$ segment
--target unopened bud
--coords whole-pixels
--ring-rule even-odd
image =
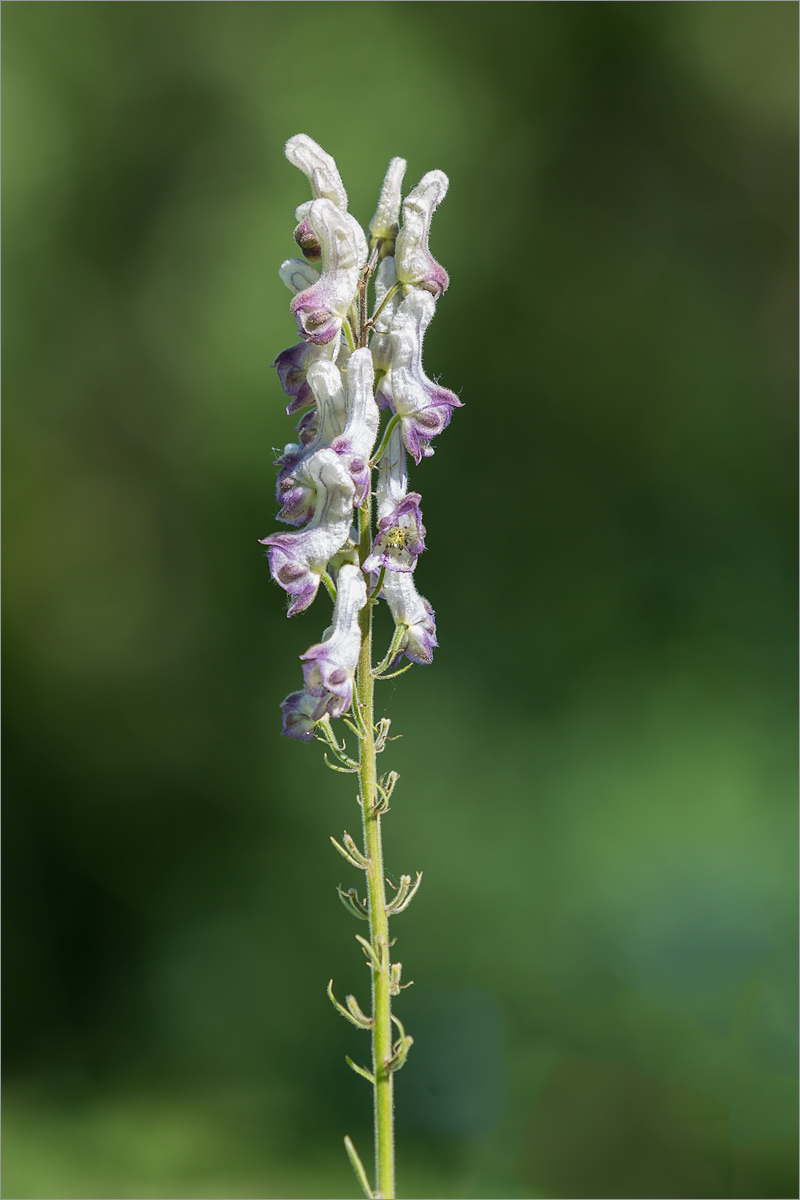
[[[407,164],[403,158],[395,158],[390,161],[382,187],[376,211],[369,225],[370,236],[374,239],[394,240],[398,234],[402,183]]]

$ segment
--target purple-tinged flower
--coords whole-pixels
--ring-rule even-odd
[[[318,345],[324,345],[332,341],[339,332],[356,295],[360,270],[365,265],[367,249],[366,241],[357,224],[328,199],[319,199],[312,202],[308,208],[307,218],[321,244],[322,271],[318,281],[296,295],[291,305],[291,311],[304,338]],[[360,239],[355,235],[354,226],[359,230]]]
[[[321,346],[305,341],[301,341],[280,353],[272,364],[277,370],[282,389],[286,395],[292,398],[286,410],[289,415],[313,403],[314,399],[311,389],[307,382],[307,373],[310,366],[314,361],[329,357],[333,346]]]
[[[338,456],[328,448],[317,451],[307,464],[308,475],[317,490],[313,518],[302,531],[277,533],[259,541],[268,547],[269,564],[272,577],[292,597],[287,616],[292,616],[308,607],[316,596],[322,574],[332,556],[343,547],[348,537],[352,521],[354,484],[348,472]]]
[[[410,572],[387,571],[384,577],[381,593],[386,599],[398,630],[403,633],[395,663],[403,656],[415,663],[428,665],[432,662],[433,650],[437,644],[434,610],[428,601],[417,592],[413,576]]]
[[[415,569],[418,556],[425,548],[425,530],[420,509],[421,495],[407,492],[406,452],[402,440],[401,428],[398,424],[392,431],[386,449],[381,458],[377,488],[378,516],[376,536],[371,553],[362,565],[366,572],[376,572],[382,567],[389,571],[411,572]]]
[[[402,194],[402,184],[407,165],[403,158],[392,158],[385,176],[375,214],[369,224],[369,231],[372,239],[394,240],[398,232],[398,225]]]
[[[306,741],[313,737],[316,725],[326,715],[333,717],[341,716],[352,704],[354,677],[358,662],[361,639],[358,616],[367,599],[365,580],[357,566],[345,564],[340,570],[337,582],[337,594],[331,626],[326,632],[322,641],[300,656],[303,663],[304,689],[288,696],[282,703],[283,731],[286,736]]]
[[[387,403],[400,418],[405,445],[417,464],[424,458],[434,454],[429,441],[444,430],[449,423],[454,408],[463,404],[453,392],[432,381],[425,375],[422,364],[422,347],[425,332],[435,312],[435,302],[429,292],[416,288],[404,299],[395,316],[389,336],[391,344],[391,364],[388,373],[381,381],[377,398],[379,404]]]
[[[309,742],[314,735],[315,727],[325,714],[327,709],[327,697],[311,695],[305,691],[298,691],[289,695],[281,702],[282,718],[282,732],[288,737]]]
[[[308,372],[308,384],[316,400],[314,430],[306,442],[288,443],[274,465],[281,468],[277,479],[276,498],[282,506],[277,518],[289,524],[299,525],[313,517],[316,499],[316,487],[308,472],[308,463],[318,450],[328,446],[345,427],[346,415],[345,397],[340,372],[334,364],[325,360],[312,363]]]
[[[341,456],[354,482],[356,507],[362,503],[370,484],[370,473],[369,460],[375,443],[379,422],[379,411],[373,395],[374,374],[372,357],[369,349],[363,348],[353,352],[349,360],[346,376],[346,400],[347,418],[343,431],[330,442],[331,449]]]
[[[395,254],[398,277],[407,295],[409,288],[422,288],[428,291],[437,299],[447,288],[449,281],[447,272],[431,255],[428,244],[431,220],[434,211],[446,194],[449,184],[447,176],[441,171],[435,170],[427,173],[406,198],[403,204],[403,224],[396,240]]]
[[[352,699],[353,682],[359,656],[361,637],[358,614],[367,602],[366,584],[361,570],[353,564],[345,564],[340,569],[337,581],[337,592],[331,627],[324,633],[322,642],[312,647],[300,657],[304,664],[304,688],[310,695],[329,695],[328,715],[338,716],[349,707]]]
[[[309,181],[314,199],[326,198],[332,202],[343,212],[347,212],[348,198],[335,160],[312,139],[304,134],[298,134],[288,140],[285,147],[285,154],[288,160],[305,174]]]
[[[307,373],[312,363],[319,361],[331,361],[341,369],[345,368],[350,354],[349,346],[339,336],[326,345],[316,345],[312,342],[302,341],[280,353],[272,366],[278,370],[279,379],[284,393],[292,398],[285,411],[290,415],[314,403],[313,393],[307,381]]]
[[[385,567],[387,571],[413,572],[419,555],[425,548],[424,538],[425,532],[420,509],[420,493],[408,493],[388,514],[379,520],[372,552],[364,562],[364,569],[373,572]]]

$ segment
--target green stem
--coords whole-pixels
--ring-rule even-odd
[[[376,465],[380,463],[382,457],[386,450],[392,431],[401,419],[398,414],[393,414],[386,427],[377,452],[373,455],[372,463]]]
[[[374,717],[374,682],[372,672],[372,603],[367,603],[360,613],[361,647],[356,679],[357,701],[364,731],[360,744],[359,768],[364,839],[364,854],[369,863],[366,869],[370,942],[381,968],[372,967],[372,1061],[374,1081],[374,1131],[375,1139],[376,1193],[387,1200],[395,1195],[394,1184],[393,1072],[388,1068],[392,1055],[392,1033],[390,959],[387,906],[386,902],[381,831],[381,816],[376,804],[378,799]],[[368,493],[360,510],[360,555],[362,562],[371,551],[371,498]]]

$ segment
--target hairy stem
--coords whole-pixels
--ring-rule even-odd
[[[370,943],[380,967],[371,965],[372,985],[372,1064],[374,1079],[374,1125],[376,1180],[375,1193],[387,1199],[394,1197],[393,1073],[389,1068],[392,1051],[392,1025],[390,979],[390,957],[381,832],[381,816],[378,804],[377,773],[374,720],[374,682],[372,674],[372,615],[374,603],[367,603],[360,613],[361,647],[356,679],[357,700],[364,730],[360,745],[359,768],[366,867]],[[367,495],[360,511],[360,555],[362,562],[371,550],[371,497]]]

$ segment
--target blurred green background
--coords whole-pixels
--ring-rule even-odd
[[[417,580],[438,611],[437,661],[383,687],[378,705],[402,735],[383,760],[403,774],[385,833],[392,871],[425,870],[422,892],[395,928],[409,989],[398,1008],[416,1043],[398,1086],[399,1192],[404,1197],[796,1197],[795,769],[796,5],[787,3],[9,3],[3,10],[5,509],[5,1197],[353,1197],[357,1190],[340,1143],[348,1132],[369,1160],[370,1095],[342,1060],[368,1051],[324,998],[327,979],[365,999],[368,975],[333,885],[358,882],[327,839],[359,824],[352,782],[324,770],[320,749],[281,739],[278,701],[300,684],[299,656],[327,625],[327,599],[290,623],[256,540],[275,530],[273,451],[293,436],[271,360],[296,339],[277,265],[293,252],[293,207],[308,198],[307,182],[282,157],[285,138],[306,131],[336,156],[357,217],[368,222],[389,157],[407,157],[409,184],[436,166],[452,180],[431,240],[452,281],[428,336],[425,366],[467,404],[411,479],[422,494],[429,544]]]

